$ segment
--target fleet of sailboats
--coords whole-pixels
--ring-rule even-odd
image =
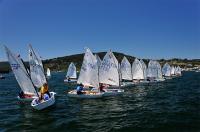
[[[180,76],[182,73],[182,69],[178,66],[170,66],[167,62],[161,67],[160,63],[154,60],[150,60],[147,66],[142,59],[135,58],[134,62],[131,64],[128,59],[124,56],[120,64],[111,50],[107,52],[102,61],[97,54],[94,55],[89,48],[86,48],[80,72],[80,74],[77,81],[77,70],[75,65],[72,61],[68,68],[64,82],[73,82],[77,83],[78,87],[83,86],[83,92],[79,93],[77,89],[69,91],[68,94],[69,97],[80,98],[100,98],[104,96],[110,96],[119,95],[124,93],[124,89],[121,88],[121,86],[126,86],[130,85],[147,83],[165,81],[164,77],[168,79],[173,76]],[[47,84],[47,78],[51,76],[50,68],[47,68],[46,76],[45,77],[44,69],[41,58],[39,56],[34,50],[30,44],[29,46],[29,64],[30,68],[25,67],[24,63],[20,56],[15,54],[9,49],[5,46],[4,46],[6,53],[10,66],[21,89],[21,90],[25,96],[18,96],[18,100],[28,100],[32,101],[31,105],[34,109],[41,110],[47,108],[55,103],[55,92],[50,92],[50,98],[45,101],[40,101],[40,93],[37,91],[45,84]]]

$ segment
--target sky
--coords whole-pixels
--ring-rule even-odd
[[[120,52],[140,58],[159,59],[163,58],[167,59],[174,58],[182,58],[195,59],[200,58],[200,0],[0,0],[0,60],[6,60],[5,52],[2,45],[7,45],[14,53],[20,53],[23,58],[27,61],[28,44],[32,44],[35,50],[45,59],[85,52],[84,51],[84,47],[90,48],[93,52],[106,51],[110,50]]]

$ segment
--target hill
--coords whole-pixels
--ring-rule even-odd
[[[69,64],[73,61],[77,68],[77,70],[81,70],[80,69],[83,59],[84,53],[80,54],[78,54],[67,56],[54,58],[52,59],[43,60],[43,62],[45,69],[48,67],[53,71],[66,71]],[[174,58],[169,60],[161,59],[159,61],[161,64],[162,65],[167,62],[171,65],[179,65],[183,68],[188,67],[200,66],[200,59],[195,59],[191,60],[185,59],[178,59]],[[113,52],[116,57],[120,63],[124,56],[128,57],[126,58],[130,61],[131,65],[133,61],[134,61],[135,57],[121,53],[117,52]],[[10,68],[8,62],[0,62],[0,72],[2,73],[9,72],[10,70]],[[101,59],[103,59],[103,58],[106,53],[107,52],[99,52],[94,54],[98,54]],[[150,60],[146,59],[144,61],[147,65],[147,62]],[[26,61],[26,66],[28,66],[28,64]]]

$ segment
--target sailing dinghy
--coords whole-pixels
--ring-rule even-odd
[[[170,79],[171,75],[171,66],[167,63],[165,63],[162,69],[162,73],[165,78]]]
[[[131,65],[127,58],[124,56],[124,58],[122,60],[120,68],[121,80],[122,78],[121,86],[129,86],[133,85],[132,78]]]
[[[152,60],[150,60],[148,66],[147,73],[147,77],[150,82],[158,82],[166,80],[162,77],[162,75],[161,67],[159,63],[159,62]]]
[[[144,69],[142,62],[141,64],[141,60],[140,62],[136,57],[132,65],[132,79],[135,84],[140,84],[141,81],[145,80],[145,77],[144,71],[143,67]]]
[[[157,74],[156,81],[160,82],[161,81],[165,81],[165,79],[163,78],[161,65],[160,64],[158,61],[155,61],[157,69]]]
[[[140,62],[142,65],[143,72],[143,76],[144,78],[142,80],[141,79],[139,84],[143,84],[141,85],[145,84],[148,84],[150,82],[148,81],[147,80],[147,67],[143,60],[141,59],[140,58]]]
[[[47,68],[47,74],[46,72],[47,78],[49,78],[51,77],[51,72],[49,68]]]
[[[113,51],[108,51],[104,57],[99,70],[99,80],[100,84],[104,87],[104,95],[102,96],[109,96],[118,95],[124,93],[124,90],[122,89],[120,89],[120,85],[119,70],[119,65],[118,61],[112,52]]]
[[[73,90],[69,92],[68,93],[68,97],[79,98],[101,98],[104,93],[101,93],[99,89],[98,69],[97,59],[96,58],[90,50],[89,48],[86,48],[85,55],[84,54],[83,65],[82,63],[80,74],[77,82],[78,84],[82,84],[84,85],[82,94],[78,94],[77,90]]]
[[[71,62],[68,68],[67,74],[66,75],[66,79],[65,77],[64,82],[68,83],[72,83],[77,82],[77,76],[76,67],[73,62]]]
[[[29,59],[30,71],[31,79],[35,87],[40,88],[45,84],[47,84],[47,82],[44,72],[44,70],[42,62],[40,58],[33,49],[31,45],[29,45]],[[31,104],[32,107],[37,110],[41,110],[53,105],[55,102],[55,92],[50,92],[50,97],[46,100],[42,100],[44,99],[40,100],[39,97],[39,96],[32,101]]]
[[[171,76],[175,76],[175,67],[173,65],[171,68]]]
[[[30,76],[27,72],[27,71],[23,63],[21,58],[10,51],[10,49],[9,49],[5,46],[4,46],[8,60],[8,61],[13,72],[18,83],[20,87],[22,92],[23,92],[23,95],[16,97],[21,101],[31,101],[35,98],[37,98],[37,93],[32,81],[31,82]]]

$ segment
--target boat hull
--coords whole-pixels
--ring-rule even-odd
[[[78,81],[76,80],[71,80],[69,81],[68,79],[64,79],[64,82],[67,83],[76,83]]]
[[[24,102],[28,101],[26,102],[31,101],[35,99],[39,97],[35,96],[28,98],[20,98],[18,95],[17,98],[19,101],[26,101]]]
[[[37,102],[38,98],[34,99],[31,103],[31,105],[34,109],[38,110],[42,110],[49,107],[50,106],[52,106],[55,102],[55,94],[57,93],[53,92],[50,92],[51,98],[49,100],[38,103]]]
[[[107,88],[109,89],[104,89],[105,92],[102,93],[104,93],[103,96],[105,97],[110,96],[114,96],[121,95],[125,92],[123,91],[125,90],[121,89]]]
[[[101,98],[103,95],[103,93],[95,92],[91,92],[84,94],[80,94],[78,95],[76,91],[77,90],[73,90],[69,92],[68,93],[68,97],[76,98],[89,99]]]

